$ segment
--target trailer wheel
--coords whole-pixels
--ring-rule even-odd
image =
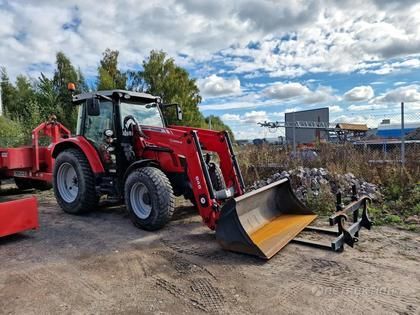
[[[61,208],[66,212],[72,214],[81,214],[96,207],[98,203],[99,198],[96,194],[94,176],[89,164],[84,154],[76,149],[67,149],[60,153],[56,159],[55,162],[53,177],[53,186],[56,199]]]
[[[19,190],[26,190],[33,189],[32,181],[30,179],[24,178],[15,177],[14,179],[15,183]]]
[[[146,167],[134,170],[127,178],[125,185],[125,202],[131,219],[134,225],[142,229],[151,231],[162,228],[171,218],[173,214],[175,206],[175,199],[172,187],[168,178],[161,170],[153,167]]]

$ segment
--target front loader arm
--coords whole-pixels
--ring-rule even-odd
[[[142,125],[142,130],[147,138],[145,140],[146,147],[142,155],[150,158],[152,154],[168,155],[168,152],[161,152],[157,153],[150,149],[152,147],[161,147],[170,149],[173,160],[183,157],[186,161],[185,170],[190,181],[199,212],[202,217],[205,224],[212,230],[216,228],[217,221],[220,215],[220,203],[216,197],[216,193],[213,188],[207,167],[205,163],[202,148],[207,151],[211,151],[217,153],[219,157],[222,171],[227,187],[233,187],[234,195],[238,196],[243,194],[243,187],[233,162],[231,153],[225,133],[177,126],[172,129],[160,129],[144,127]],[[174,166],[169,163],[161,163],[166,159],[159,159],[161,168],[165,172],[169,172],[174,171]]]
[[[245,185],[242,176],[232,145],[229,135],[226,131],[217,131],[187,127],[175,126],[170,127],[187,132],[196,132],[199,139],[201,150],[215,152],[219,156],[220,166],[227,187],[234,187],[235,191],[235,197],[244,194]]]

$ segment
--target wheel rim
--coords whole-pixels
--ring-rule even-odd
[[[66,163],[61,164],[58,170],[57,175],[57,187],[61,197],[66,203],[71,203],[75,201],[78,195],[79,190],[77,174],[74,167],[70,163],[64,162]]]
[[[144,219],[148,218],[151,212],[152,208],[150,195],[148,190],[146,186],[142,183],[135,183],[132,188],[130,192],[130,200],[131,206],[136,216],[140,218],[140,219]]]

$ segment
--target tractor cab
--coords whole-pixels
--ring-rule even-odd
[[[160,127],[165,127],[165,122],[162,113],[162,108],[160,98],[149,94],[120,90],[109,90],[89,93],[85,93],[73,96],[73,103],[76,105],[81,105],[79,108],[76,133],[85,137],[96,146],[101,143],[106,133],[119,138],[129,127],[132,124],[146,125]]]
[[[119,148],[125,153],[123,155],[128,163],[132,159],[133,131],[134,125],[141,129],[141,126],[149,126],[161,128],[166,128],[167,122],[163,114],[171,107],[175,107],[177,119],[182,119],[182,113],[178,104],[163,104],[160,98],[150,94],[123,90],[108,90],[104,91],[85,93],[73,96],[73,104],[80,105],[78,115],[76,135],[85,137],[99,152],[106,165],[106,152],[110,147],[112,142],[115,150]]]

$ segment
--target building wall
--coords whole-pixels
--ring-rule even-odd
[[[401,136],[401,124],[380,124],[377,131],[376,135],[379,137],[384,138],[400,138]],[[420,128],[420,122],[408,122],[410,123],[405,123],[404,128],[404,134],[406,135],[410,133],[418,128]]]
[[[301,121],[322,122],[329,123],[329,108],[319,108],[321,109],[308,110],[289,113],[285,113],[285,123],[291,123],[294,121]],[[309,129],[295,128],[295,134],[296,144],[305,143],[311,143],[316,142],[317,138],[321,139],[328,140],[328,132],[320,129]],[[286,141],[289,143],[293,143],[293,128],[289,127],[290,128],[286,128]]]

